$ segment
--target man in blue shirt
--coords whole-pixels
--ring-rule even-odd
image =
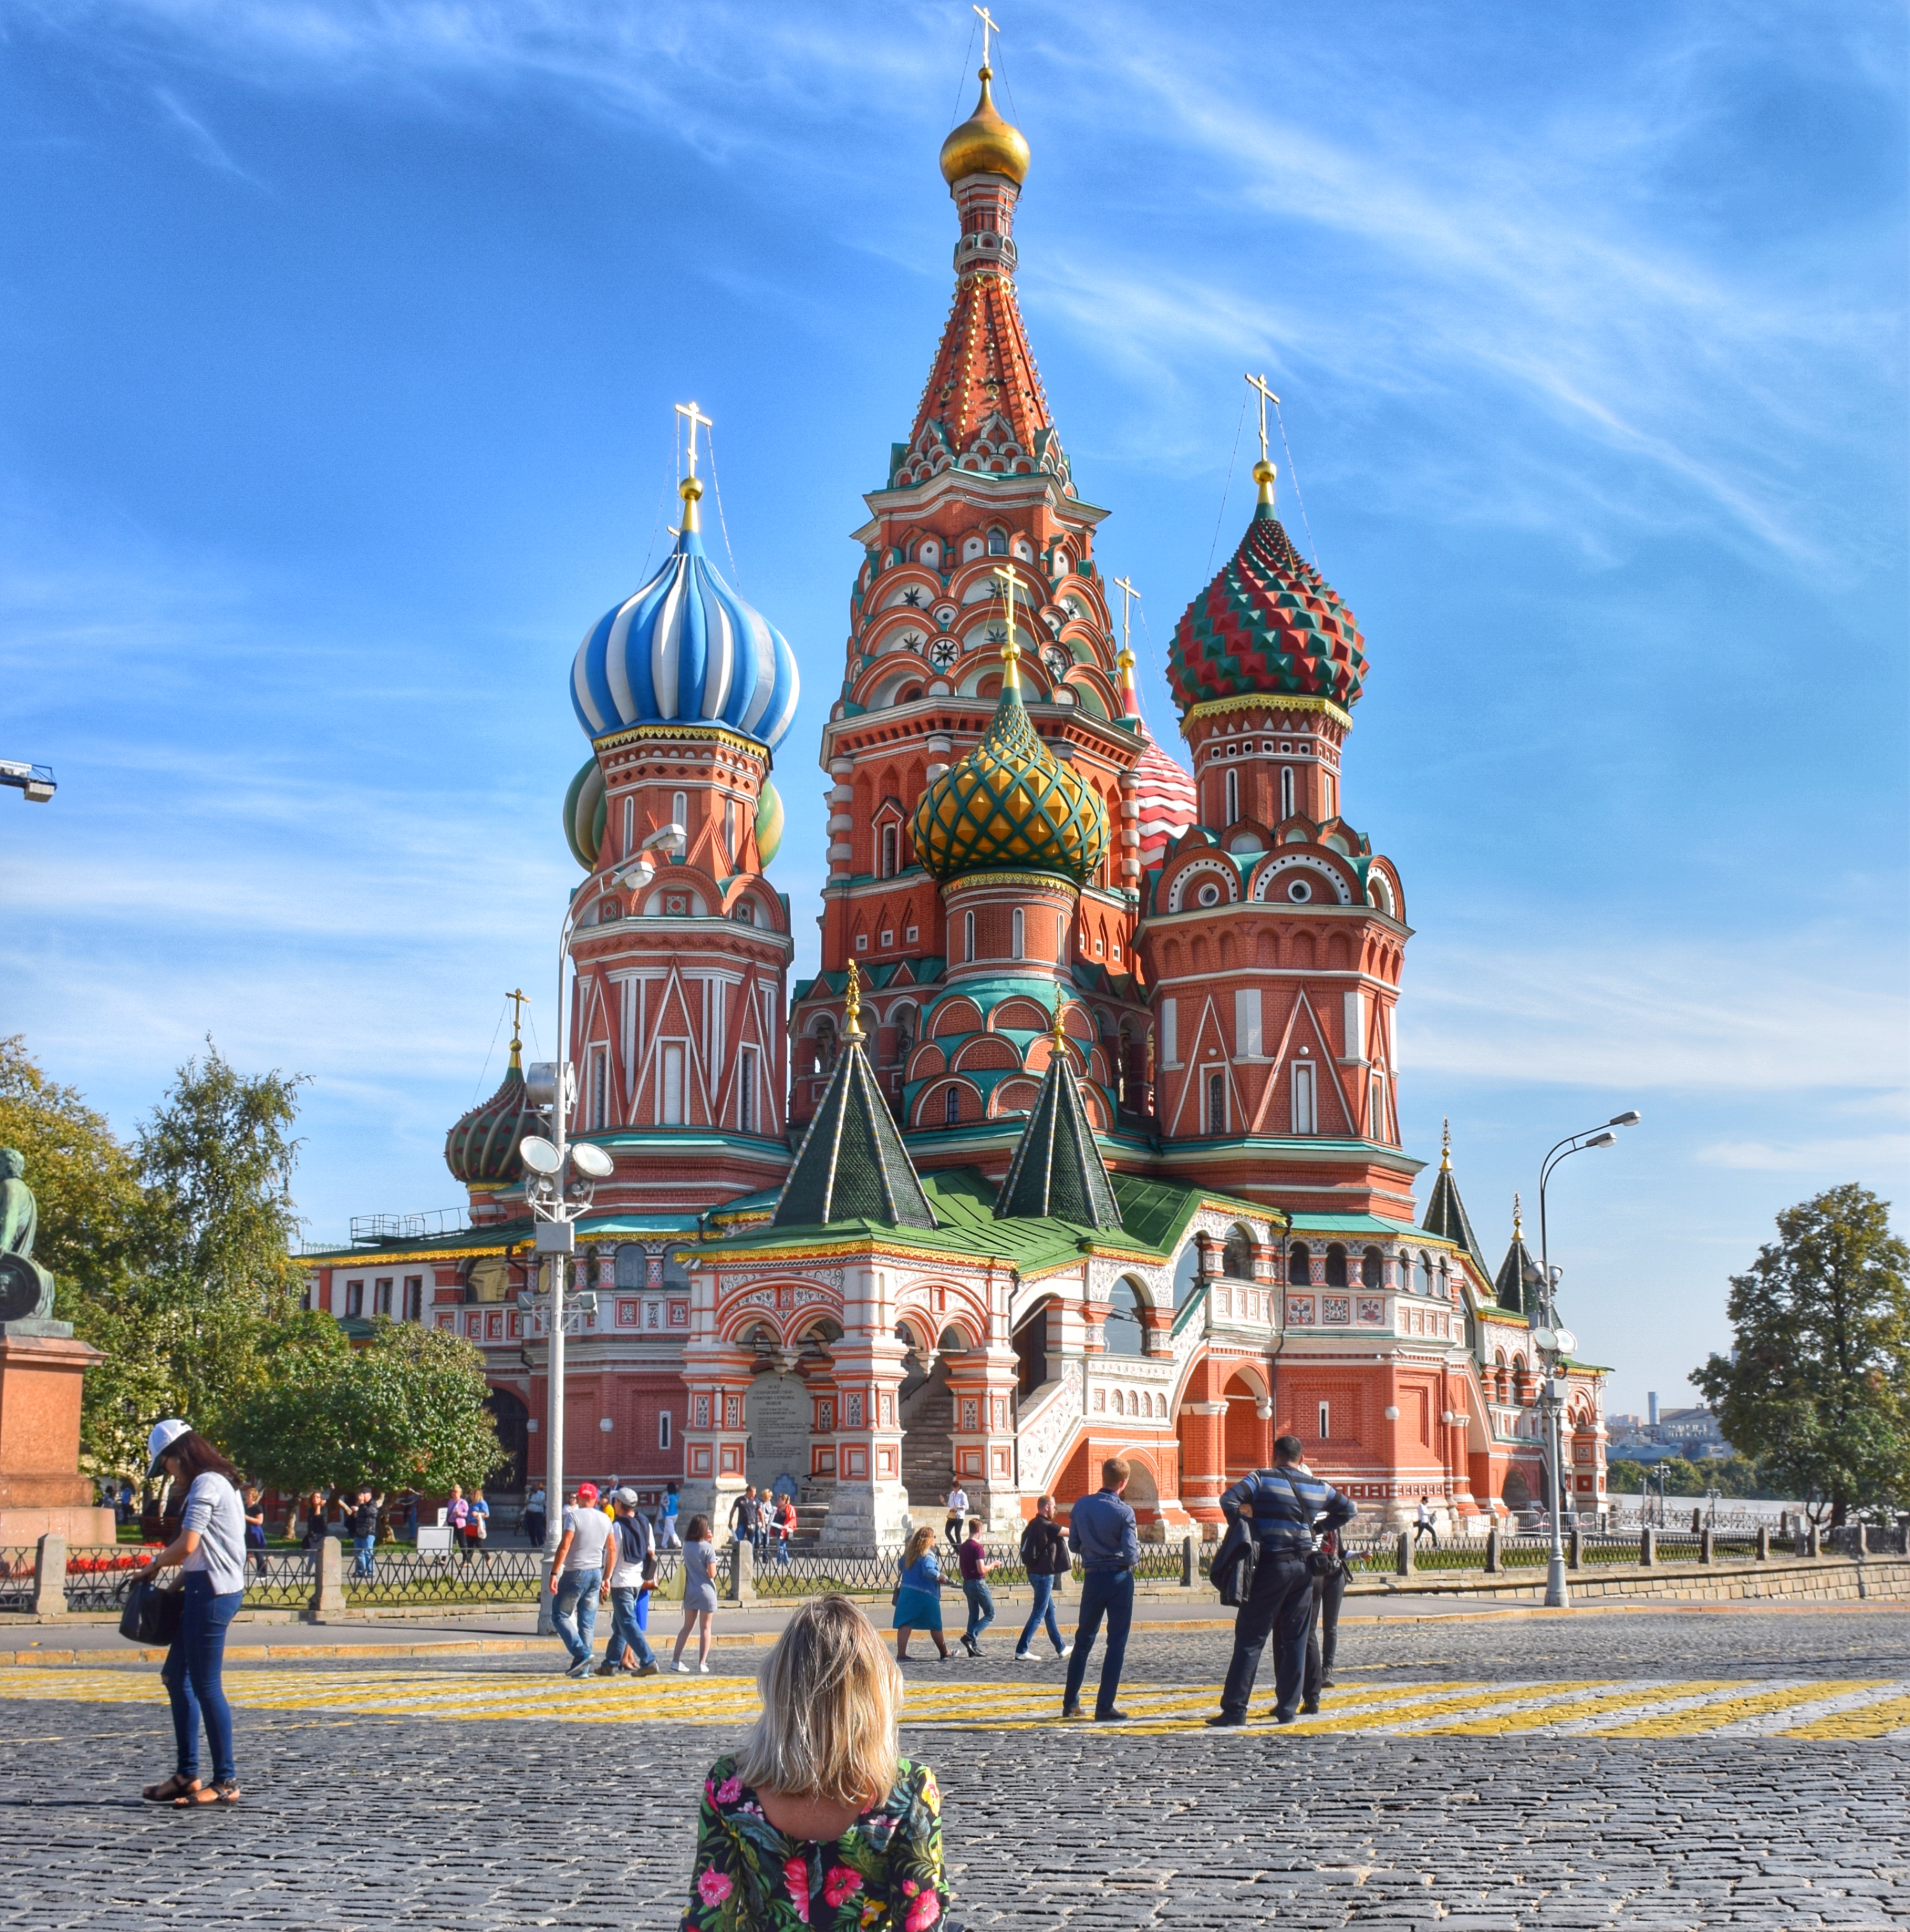
[[[1090,1651],[1105,1615],[1108,1627],[1108,1642],[1100,1678],[1095,1716],[1097,1721],[1122,1722],[1126,1720],[1115,1703],[1132,1616],[1135,1566],[1139,1555],[1137,1524],[1133,1510],[1121,1498],[1131,1474],[1129,1463],[1117,1456],[1104,1462],[1101,1490],[1077,1501],[1070,1514],[1069,1546],[1082,1561],[1084,1579],[1076,1637],[1067,1675],[1063,1717],[1079,1717],[1079,1696]]]
[[[1317,1531],[1340,1528],[1357,1514],[1354,1504],[1306,1470],[1300,1438],[1283,1435],[1274,1442],[1275,1467],[1254,1472],[1223,1494],[1221,1505],[1230,1525],[1246,1522],[1255,1539],[1256,1560],[1251,1592],[1237,1614],[1234,1652],[1222,1694],[1220,1714],[1206,1720],[1211,1725],[1228,1726],[1244,1724],[1262,1651],[1270,1634],[1276,1636],[1276,1718],[1282,1724],[1294,1720],[1301,1693],[1313,1596],[1313,1577],[1309,1564]]]

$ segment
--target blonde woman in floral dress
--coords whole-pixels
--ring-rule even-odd
[[[718,1760],[703,1788],[696,1857],[682,1932],[955,1932],[946,1918],[953,1898],[944,1877],[938,1790],[928,1768],[898,1756],[897,1718],[902,1688],[901,1673],[872,1624],[847,1598],[831,1595],[799,1611],[769,1654],[758,1676],[763,1713],[737,1754]]]

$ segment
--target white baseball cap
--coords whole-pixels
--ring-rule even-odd
[[[157,1475],[159,1458],[174,1442],[191,1432],[190,1425],[183,1420],[173,1418],[160,1420],[151,1430],[148,1438],[148,1476]]]
[[[639,1500],[637,1492],[629,1486],[622,1486],[613,1491],[613,1501],[634,1508]]]

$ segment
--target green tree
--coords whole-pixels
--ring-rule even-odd
[[[379,1318],[366,1344],[357,1348],[294,1348],[282,1355],[272,1372],[239,1400],[226,1419],[227,1450],[250,1473],[286,1493],[333,1486],[349,1492],[364,1484],[389,1495],[406,1488],[439,1494],[454,1484],[479,1485],[508,1460],[485,1404],[489,1391],[479,1352],[451,1334]]]
[[[1690,1378],[1717,1413],[1733,1446],[1759,1460],[1767,1473],[1841,1526],[1851,1514],[1910,1501],[1910,1247],[1890,1231],[1888,1204],[1858,1185],[1847,1184],[1789,1209],[1777,1217],[1778,1241],[1762,1246],[1749,1273],[1732,1278],[1729,1311],[1737,1343],[1730,1357],[1714,1354]]]

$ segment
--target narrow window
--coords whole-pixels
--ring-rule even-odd
[[[951,1085],[945,1092],[944,1110],[946,1124],[952,1125],[958,1123],[959,1113],[959,1090]]]
[[[1207,1132],[1216,1135],[1225,1132],[1225,1077],[1216,1072],[1209,1076],[1207,1084]]]
[[[1008,543],[1006,532],[999,530],[993,530],[988,533],[988,554],[992,556],[1006,556],[1008,553]]]
[[[1291,766],[1282,766],[1280,774],[1281,814],[1283,819],[1293,816],[1294,812],[1294,776]]]
[[[739,1090],[738,1124],[739,1131],[746,1134],[755,1132],[755,1091],[757,1071],[757,1054],[754,1049],[745,1048],[739,1056]]]
[[[1330,1439],[1330,1402],[1322,1400],[1318,1403],[1318,1438],[1323,1442]]]
[[[679,1043],[667,1043],[662,1048],[661,1076],[661,1089],[660,1111],[661,1123],[670,1125],[682,1125],[684,1117],[684,1046]]]
[[[623,800],[622,855],[627,858],[630,854],[634,844],[634,796],[628,794]]]
[[[1291,1069],[1292,1130],[1296,1135],[1312,1135],[1317,1132],[1317,1113],[1315,1101],[1315,1070],[1310,1064],[1298,1062]]]
[[[1369,1135],[1371,1138],[1381,1141],[1387,1138],[1384,1081],[1383,1076],[1376,1073],[1372,1076],[1370,1084],[1369,1118]]]
[[[726,849],[729,854],[731,868],[735,869],[736,842],[736,802],[733,797],[726,796],[724,805],[724,833]]]
[[[1024,914],[1022,908],[1015,908],[1012,913],[1012,944],[1011,957],[1017,962],[1024,958]]]
[[[1224,774],[1225,808],[1224,824],[1230,826],[1238,820],[1239,815],[1238,772],[1231,767]]]
[[[672,1413],[667,1409],[658,1412],[658,1444],[659,1450],[667,1450],[672,1447]]]
[[[892,823],[883,826],[881,833],[880,876],[885,879],[893,878],[898,869],[898,827]]]
[[[1345,1288],[1348,1286],[1348,1257],[1345,1248],[1339,1244],[1333,1244],[1327,1249],[1326,1261],[1326,1284],[1330,1286]]]
[[[600,1047],[593,1050],[592,1059],[592,1117],[595,1131],[602,1132],[610,1126],[609,1112],[608,1048]]]
[[[346,1314],[347,1317],[361,1317],[363,1313],[364,1285],[362,1281],[347,1282],[346,1292]]]
[[[1171,1066],[1177,1064],[1177,1004],[1172,998],[1162,1001],[1159,1013],[1159,1052],[1162,1064]]]
[[[1362,1262],[1362,1283],[1365,1287],[1378,1289],[1383,1286],[1383,1271],[1381,1252],[1377,1247],[1369,1246],[1364,1250]]]
[[[676,824],[687,830],[687,794],[680,791],[672,794],[672,819]]]
[[[964,914],[964,960],[973,962],[976,957],[976,938],[975,916],[972,910]]]
[[[421,1276],[406,1276],[404,1284],[403,1307],[403,1319],[415,1322],[421,1319],[423,1280]]]
[[[1306,1286],[1311,1283],[1311,1263],[1310,1252],[1306,1244],[1297,1244],[1292,1247],[1288,1254],[1288,1278],[1290,1284],[1295,1286]]]
[[[389,1318],[392,1314],[394,1282],[390,1277],[377,1280],[374,1286],[374,1313]]]

